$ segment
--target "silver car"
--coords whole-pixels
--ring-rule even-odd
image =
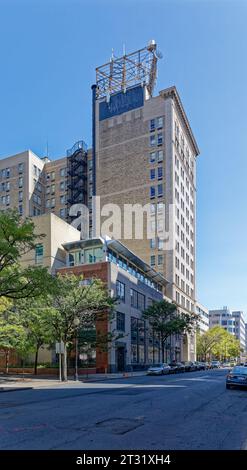
[[[147,371],[147,375],[160,375],[169,374],[171,367],[166,363],[158,363],[160,364],[151,365]]]

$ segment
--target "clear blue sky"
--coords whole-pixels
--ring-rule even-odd
[[[29,148],[42,157],[45,152],[47,138],[52,159],[59,157],[77,140],[82,138],[91,145],[91,85],[94,81],[94,68],[108,61],[113,47],[116,55],[121,55],[123,42],[128,52],[145,46],[149,39],[155,38],[164,57],[159,63],[159,73],[156,91],[175,84],[179,92],[201,151],[198,161],[197,244],[197,294],[200,301],[210,308],[227,305],[231,308],[247,310],[247,252],[246,248],[247,218],[247,184],[246,180],[247,170],[246,146],[247,126],[246,116],[247,96],[246,90],[247,76],[246,48],[247,42],[247,1],[127,0],[31,0],[0,0],[0,56],[1,62],[0,85],[0,158],[4,157]]]

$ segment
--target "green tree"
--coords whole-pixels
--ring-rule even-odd
[[[95,328],[96,322],[104,321],[108,322],[112,315],[115,303],[115,300],[109,296],[104,284],[99,280],[93,279],[90,284],[84,283],[83,278],[73,275],[57,276],[57,289],[52,301],[52,321],[53,333],[56,340],[64,342],[65,350],[63,364],[63,380],[67,380],[67,348],[74,340],[77,329],[85,332]],[[109,334],[105,331],[105,343],[111,340]]]
[[[10,352],[13,351],[22,355],[27,352],[31,350],[28,340],[26,331],[22,324],[18,320],[18,318],[15,313],[10,309],[0,312],[0,349],[4,351],[5,355],[5,370],[7,374],[9,370],[9,360]]]
[[[232,335],[219,325],[217,325],[201,335],[197,333],[197,355],[205,360],[210,360],[212,356],[216,357],[220,360],[238,356],[240,352],[240,345],[238,340]]]
[[[163,299],[162,301],[154,303],[147,308],[143,313],[144,319],[148,320],[149,324],[152,328],[154,332],[158,333],[161,341],[162,361],[163,363],[165,360],[165,343],[170,335],[179,334],[183,334],[187,332],[191,332],[195,328],[197,316],[195,314],[179,313],[177,311],[177,306],[175,303],[171,303]]]
[[[20,267],[20,261],[22,256],[34,249],[36,241],[45,235],[35,235],[34,230],[34,224],[30,218],[22,219],[14,209],[8,211],[0,211],[0,297],[14,299],[39,296],[41,292],[45,292],[50,288],[51,282],[51,277],[48,273],[46,268],[36,266],[24,268]]]
[[[41,347],[46,345],[47,346],[52,345],[55,340],[54,331],[52,327],[53,309],[51,296],[44,296],[44,295],[33,299],[29,298],[16,302],[15,307],[15,313],[19,315],[19,321],[27,331],[27,335],[29,342],[33,349],[35,354],[34,367],[34,374],[37,375],[38,355]]]

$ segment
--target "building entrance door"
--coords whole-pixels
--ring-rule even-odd
[[[120,372],[124,371],[125,369],[125,348],[123,347],[119,347],[116,352],[117,366],[117,371]]]

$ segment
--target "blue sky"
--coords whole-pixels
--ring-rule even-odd
[[[59,157],[80,138],[91,144],[91,85],[94,81],[95,67],[108,61],[113,47],[116,55],[120,55],[124,43],[128,53],[146,45],[149,39],[155,38],[164,57],[159,63],[156,91],[172,85],[177,87],[201,151],[198,161],[197,240],[197,294],[200,301],[210,308],[227,305],[231,308],[247,310],[247,253],[246,246],[247,218],[246,147],[247,125],[245,112],[247,104],[246,84],[247,78],[246,46],[247,42],[247,1],[130,0],[84,0],[0,0],[0,56],[1,60],[0,89],[0,158],[16,153],[29,148],[41,156],[45,155],[47,138],[51,158]]]

